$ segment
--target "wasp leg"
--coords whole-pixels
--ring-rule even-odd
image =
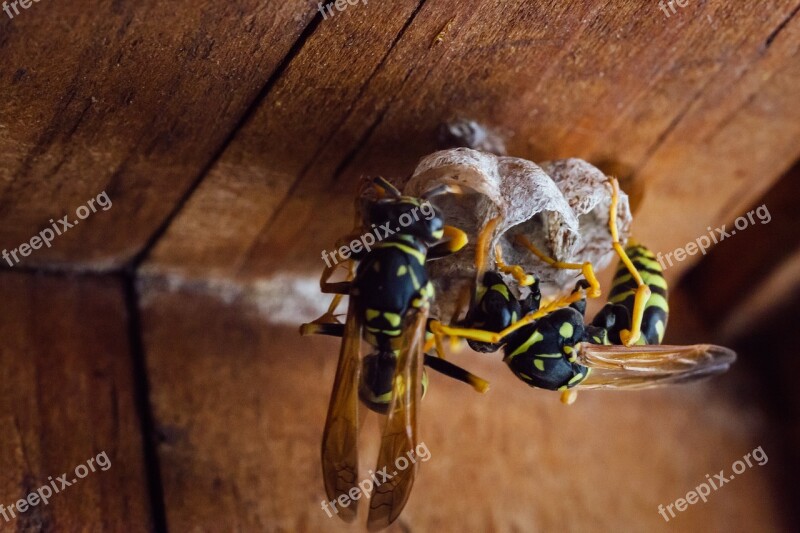
[[[312,322],[301,325],[300,330],[301,335],[305,336],[316,335],[324,335],[338,337],[343,337],[345,325],[340,323],[324,323]]]
[[[458,323],[461,319],[461,317],[466,315],[470,308],[472,295],[472,291],[469,285],[464,285],[460,290],[455,308],[450,320],[450,324]]]
[[[566,389],[561,392],[560,399],[561,403],[565,405],[572,405],[577,400],[578,391],[574,389]]]
[[[321,287],[323,293],[331,293],[335,294],[326,312],[322,315],[310,323],[300,325],[300,332],[303,336],[318,334],[326,335],[343,336],[337,333],[341,327],[343,333],[343,326],[336,317],[336,311],[344,295],[349,293],[351,282],[332,283],[328,283],[327,279],[334,273],[335,267],[326,267],[323,273],[320,283]],[[343,284],[347,285],[346,290],[339,292],[336,290],[336,286]],[[349,276],[353,274],[351,266]],[[334,331],[334,333],[329,333],[326,331]],[[329,290],[332,285],[334,290]]]
[[[459,185],[453,184],[441,184],[429,190],[422,194],[421,198],[425,200],[430,200],[431,198],[445,194],[463,194],[463,189]]]
[[[450,336],[451,348],[455,348],[455,343],[462,338],[466,339],[470,337],[457,334],[451,334],[442,330],[447,327],[437,320],[431,320],[429,323],[429,328],[432,338],[426,341],[424,347],[424,351],[427,352],[434,348],[439,359],[445,360],[446,356],[444,348],[444,338]],[[463,328],[453,328],[460,331]]]
[[[376,191],[378,195],[378,198],[383,198],[388,195],[394,197],[400,197],[401,193],[398,189],[384,178],[382,177],[377,177],[371,180],[370,184]]]
[[[468,237],[466,233],[460,229],[453,226],[445,225],[443,229],[443,241],[429,248],[427,255],[427,260],[438,259],[450,255],[459,251],[468,243]]]
[[[353,282],[347,281],[342,282],[327,283],[322,286],[321,291],[326,294],[334,294],[338,296],[341,296],[349,294]]]
[[[344,295],[350,294],[352,284],[351,280],[354,274],[354,264],[351,260],[348,265],[348,281],[332,283],[328,281],[335,271],[340,265],[327,266],[323,271],[320,281],[321,292],[335,295],[332,300],[326,312],[311,323],[315,324],[338,323],[336,316],[336,311]]]
[[[488,250],[491,239],[498,224],[501,219],[500,214],[489,221],[484,228],[480,231],[476,247],[475,258],[475,264],[477,273],[476,279],[481,280],[486,269],[486,262],[488,255]],[[426,351],[435,347],[438,357],[444,359],[445,357],[443,338],[448,334],[441,333],[437,330],[431,329],[434,338],[426,343]],[[434,320],[430,323],[442,325],[439,321]],[[460,337],[467,338],[460,335],[453,335],[453,337]],[[457,311],[460,315],[461,310],[460,305]]]
[[[523,235],[517,235],[515,238],[515,243],[526,248],[537,257],[554,268],[561,269],[580,270],[583,276],[589,284],[586,294],[587,298],[598,298],[601,294],[601,290],[599,282],[595,275],[593,266],[590,262],[580,263],[570,263],[558,261],[546,255],[537,248]]]
[[[471,291],[469,286],[464,286],[460,291],[455,310],[450,320],[451,324],[457,323],[459,318],[464,312],[465,309],[469,309]],[[436,349],[438,358],[442,359],[446,359],[443,348],[442,337],[437,338],[437,334],[432,334],[430,339],[426,340],[424,351],[428,352],[435,347]],[[462,339],[456,336],[450,336],[450,348],[453,352],[460,350],[462,346],[460,342]],[[430,324],[436,320],[430,318],[428,330],[431,331]]]
[[[489,252],[489,247],[496,228],[502,217],[503,216],[499,215],[489,221],[481,230],[478,237],[475,254],[476,279],[481,281],[486,270],[486,264]]]
[[[495,261],[498,269],[502,272],[513,276],[520,286],[525,287],[532,285],[535,281],[535,277],[527,273],[526,273],[522,267],[518,265],[508,265],[503,261],[501,246],[498,244],[495,248]]]
[[[500,332],[494,332],[472,328],[467,328],[447,326],[436,320],[431,322],[430,328],[436,342],[437,352],[441,347],[441,338],[448,335],[490,344],[499,344],[508,336],[525,326],[557,310],[579,301],[586,297],[585,291],[579,286],[576,291],[567,296],[558,299],[546,306],[523,317]]]
[[[612,190],[609,223],[609,228],[612,238],[612,245],[617,254],[628,270],[637,284],[637,290],[635,295],[631,330],[620,330],[620,339],[626,347],[636,343],[641,335],[641,327],[646,304],[651,294],[649,286],[645,284],[640,274],[630,259],[619,241],[617,222],[617,211],[619,195],[619,185],[616,178],[609,178]]]
[[[480,393],[485,393],[489,388],[489,382],[454,364],[440,358],[425,354],[424,359],[424,364],[434,370],[442,374],[467,384]],[[319,324],[311,323],[301,326],[301,333],[306,336],[311,335],[323,335],[337,337],[344,336],[345,324]]]
[[[460,367],[438,357],[425,354],[424,359],[424,364],[434,370],[442,374],[470,385],[478,392],[485,393],[489,388],[489,382],[475,375]]]

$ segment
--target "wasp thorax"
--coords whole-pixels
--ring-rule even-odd
[[[390,237],[395,234],[411,235],[428,244],[432,244],[440,240],[443,236],[444,218],[440,211],[429,201],[413,197],[400,197],[396,198],[387,198],[376,201],[370,206],[368,213],[368,224],[381,228],[383,234]]]

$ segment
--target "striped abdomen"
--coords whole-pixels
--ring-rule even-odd
[[[642,245],[632,245],[626,248],[626,252],[651,291],[651,295],[646,304],[641,328],[642,336],[636,344],[658,344],[662,342],[667,323],[669,310],[667,284],[660,266],[652,252]],[[607,304],[595,318],[593,325],[607,328],[610,342],[614,344],[622,344],[618,334],[622,329],[630,330],[637,284],[624,264],[620,261],[617,268]]]

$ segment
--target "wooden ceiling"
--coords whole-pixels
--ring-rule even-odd
[[[380,174],[402,183],[419,158],[436,149],[438,125],[457,116],[475,120],[503,136],[509,154],[538,161],[572,156],[627,169],[629,190],[639,199],[634,228],[637,239],[666,254],[765,201],[776,206],[768,237],[742,237],[707,259],[697,254],[667,271],[672,282],[699,262],[690,284],[693,300],[682,292],[672,339],[696,341],[695,332],[714,335],[742,301],[729,295],[743,285],[770,311],[796,295],[800,277],[796,264],[798,219],[787,196],[795,194],[800,145],[800,1],[691,1],[668,18],[653,0],[585,1],[406,0],[358,3],[325,20],[312,0],[159,1],[38,2],[12,19],[0,13],[0,249],[12,250],[105,190],[114,207],[97,213],[12,267],[0,260],[0,333],[3,368],[0,405],[18,429],[4,440],[0,503],[24,496],[20,479],[32,486],[111,445],[117,454],[105,482],[88,483],[30,520],[65,529],[81,521],[113,528],[122,511],[139,517],[130,524],[180,530],[211,524],[263,529],[307,529],[326,524],[319,516],[315,452],[333,369],[333,343],[297,341],[275,311],[299,306],[296,291],[323,267],[319,254],[350,227],[354,187],[360,176]],[[598,398],[567,417],[570,424],[615,427],[599,436],[574,428],[560,436],[543,437],[563,415],[547,403],[476,361],[516,403],[503,422],[520,428],[530,408],[549,421],[512,433],[501,424],[494,447],[512,455],[529,440],[548,466],[536,475],[551,476],[570,460],[552,451],[586,438],[575,454],[585,462],[617,435],[633,435],[601,457],[625,475],[606,480],[601,467],[587,469],[593,484],[609,492],[622,485],[640,496],[634,501],[593,500],[591,485],[569,481],[580,504],[613,507],[623,520],[660,521],[655,508],[761,442],[760,415],[736,400],[741,374],[722,387],[724,398],[711,400],[713,385],[687,396],[670,392],[648,396],[654,402]],[[687,515],[685,525],[778,526],[766,489],[769,476],[752,472],[753,483],[729,489],[728,499]],[[429,429],[436,456],[450,454],[474,483],[489,483],[469,466],[482,463],[481,449],[451,435],[504,409],[499,397],[480,413]],[[560,524],[552,513],[511,506],[498,515],[484,506],[487,494],[471,490],[462,502],[449,507],[456,524],[478,506],[482,524],[503,528]],[[643,452],[662,428],[653,420],[672,420],[708,404],[718,416],[671,425],[654,454],[657,471],[648,486]],[[409,525],[448,523],[420,501]],[[571,527],[620,524],[596,511],[568,522]],[[446,490],[458,467],[434,472],[428,493]],[[301,488],[276,496],[282,505],[263,501],[293,483],[297,471]],[[762,263],[737,259],[768,246]],[[710,330],[702,330],[702,314],[721,313]],[[451,405],[442,395],[430,405],[441,415]],[[571,510],[562,498],[544,499],[561,513]],[[499,465],[509,482],[521,471]],[[69,401],[51,392],[63,381]],[[732,424],[745,410],[748,423]]]

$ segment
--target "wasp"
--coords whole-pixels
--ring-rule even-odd
[[[455,326],[447,326],[435,321],[431,326],[437,340],[444,335],[465,338],[475,351],[492,352],[502,348],[505,362],[515,375],[530,386],[560,392],[563,403],[575,402],[576,389],[613,388],[645,388],[658,385],[686,382],[725,372],[735,360],[736,354],[727,348],[706,344],[683,346],[662,345],[669,312],[667,283],[653,254],[643,245],[631,243],[625,248],[620,244],[617,228],[617,210],[619,186],[615,178],[610,178],[611,194],[609,225],[613,247],[620,259],[607,303],[589,324],[585,324],[586,298],[598,298],[601,291],[591,263],[568,263],[556,261],[542,253],[523,236],[517,236],[516,243],[525,247],[546,263],[556,268],[581,270],[583,277],[570,294],[542,307],[538,280],[517,266],[508,266],[503,261],[498,247],[495,252],[496,271],[482,272],[492,229],[497,220],[490,222],[480,235],[476,254],[477,282],[466,318]],[[512,275],[521,287],[529,287],[525,298],[515,298],[500,272]]]
[[[430,303],[435,294],[426,269],[426,261],[455,253],[467,243],[466,234],[457,228],[445,225],[442,213],[429,200],[439,194],[460,192],[456,186],[436,187],[419,198],[406,196],[383,178],[374,178],[369,184],[378,198],[368,198],[362,192],[357,203],[357,232],[376,226],[395,228],[390,237],[365,250],[353,254],[348,279],[341,282],[330,282],[335,266],[324,269],[320,285],[323,293],[336,294],[328,311],[316,321],[301,326],[302,335],[322,334],[342,337],[338,364],[322,440],[322,469],[327,496],[334,501],[358,487],[357,437],[359,424],[359,400],[370,410],[387,415],[380,447],[377,472],[417,446],[417,407],[428,385],[425,365],[484,392],[488,385],[485,381],[448,362],[424,353]],[[394,476],[390,482],[376,487],[372,495],[367,523],[370,530],[386,527],[399,516],[408,499],[415,478],[417,462]],[[335,309],[344,295],[349,296],[347,316],[343,325],[335,319]],[[345,507],[340,507],[337,514],[347,522],[356,517],[357,499]],[[375,350],[361,358],[362,339]]]

